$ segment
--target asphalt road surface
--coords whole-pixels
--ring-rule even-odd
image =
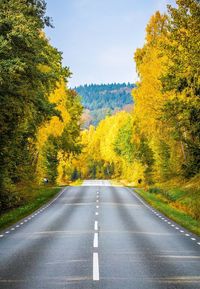
[[[121,187],[112,187],[108,181],[85,181],[82,187],[68,187],[63,190],[54,201],[0,234],[0,289],[89,289],[93,288],[104,289],[164,289],[168,288],[173,289],[187,288],[200,289],[200,239],[183,229],[175,223],[169,220],[144,203],[132,190]]]

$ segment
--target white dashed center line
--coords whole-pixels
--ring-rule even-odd
[[[98,233],[95,233],[94,235],[93,246],[94,248],[98,248]]]
[[[98,221],[95,221],[94,226],[94,230],[96,230],[97,232],[98,228]]]
[[[98,253],[94,252],[93,255],[93,280],[95,281],[99,281],[99,262]]]

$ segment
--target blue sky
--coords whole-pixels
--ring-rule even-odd
[[[46,33],[52,44],[63,52],[63,64],[69,67],[73,74],[69,82],[69,86],[73,87],[80,84],[122,82],[135,82],[137,78],[133,56],[136,49],[143,46],[145,38],[145,27],[151,15],[158,10],[165,11],[167,4],[174,4],[175,0],[93,0],[46,0],[47,4],[47,15],[53,18],[54,29],[47,28]]]

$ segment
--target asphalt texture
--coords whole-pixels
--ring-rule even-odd
[[[137,196],[134,191],[123,187],[112,187],[108,181],[85,181],[82,187],[66,187],[53,201],[20,222],[0,233],[0,289],[7,289],[129,289],[200,289],[200,238],[192,234],[150,207]]]

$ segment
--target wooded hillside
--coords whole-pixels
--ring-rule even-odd
[[[136,86],[129,83],[113,83],[111,84],[102,84],[100,85],[94,84],[75,87],[76,92],[81,96],[82,103],[84,108],[85,108],[83,116],[83,127],[87,127],[92,124],[96,126],[98,123],[108,115],[111,115],[121,110],[128,110],[130,111],[133,104],[133,99],[131,95],[131,91]]]

